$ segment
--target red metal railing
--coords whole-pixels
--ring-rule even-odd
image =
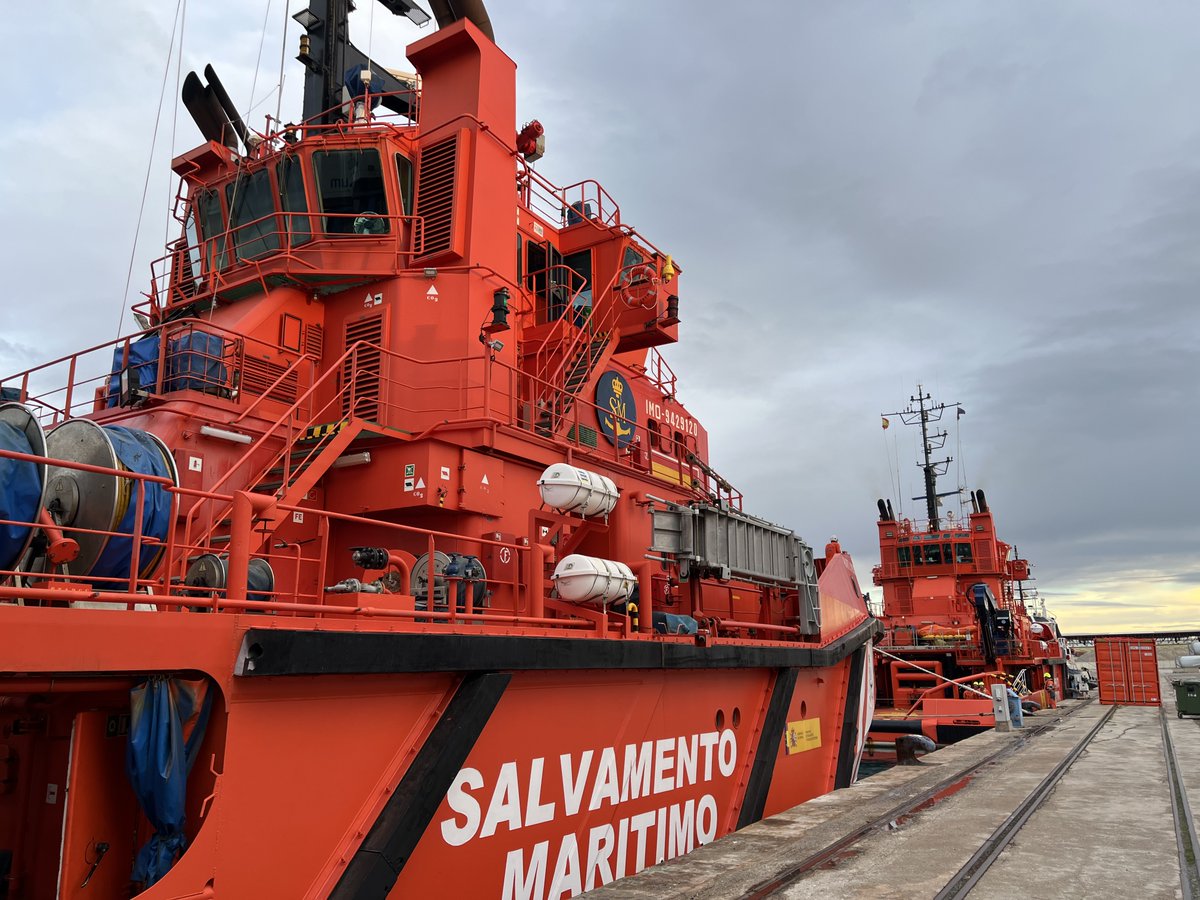
[[[180,390],[197,390],[244,408],[240,418],[263,401],[260,397],[245,399],[240,389],[247,354],[252,355],[259,366],[266,364],[280,374],[263,394],[272,394],[294,377],[298,387],[312,378],[312,368],[303,366],[304,354],[231,332],[215,324],[195,319],[179,319],[132,335],[109,341],[43,364],[0,380],[0,387],[10,390],[15,398],[33,407],[44,427],[51,427],[69,418],[124,406],[126,399],[136,403]],[[158,354],[151,359],[133,360],[131,348],[140,340],[155,336],[159,338]],[[136,373],[140,382],[135,398],[122,398],[121,373]],[[220,352],[211,351],[208,338],[220,339]]]
[[[95,535],[130,539],[134,544],[128,573],[101,577],[67,571],[38,572],[13,569],[0,571],[0,600],[61,606],[111,606],[169,615],[196,611],[270,613],[276,615],[347,622],[348,627],[361,628],[371,622],[387,630],[427,630],[430,625],[475,630],[489,626],[532,633],[563,633],[626,639],[637,634],[626,616],[588,608],[575,609],[550,597],[544,574],[545,549],[538,545],[470,537],[358,516],[283,504],[270,497],[240,491],[231,495],[176,487],[166,478],[0,450],[0,458],[52,464],[128,481],[133,498],[141,497],[151,484],[170,493],[173,512],[185,504],[203,500],[229,505],[234,539],[228,548],[226,588],[188,585],[172,575],[175,565],[209,549],[181,540],[179,519],[173,515],[166,539],[146,538],[140,514],[129,532],[61,527],[65,536]],[[336,569],[349,574],[353,563],[339,563],[328,543],[333,526],[354,526],[356,535],[368,534],[375,545],[426,551],[430,561],[423,601],[410,584],[404,592],[339,594],[328,591]],[[505,576],[480,579],[493,596],[475,606],[473,582],[460,576],[444,577],[446,603],[436,603],[432,587],[439,580],[432,563],[438,551],[481,554],[486,549],[509,552],[514,562]],[[312,553],[282,541],[260,551],[249,537],[264,515],[296,512],[317,517],[318,540]],[[758,640],[780,641],[799,638],[793,627],[730,619],[713,620],[723,632],[758,634]],[[252,559],[266,560],[277,575],[274,589],[250,588],[247,577]],[[138,574],[143,553],[161,551],[168,560],[144,577]],[[642,607],[648,633],[650,601]],[[468,587],[460,604],[457,588]],[[316,590],[302,590],[305,583],[317,584]]]
[[[348,281],[361,281],[363,277],[381,278],[397,275],[409,269],[412,259],[423,254],[423,219],[419,216],[276,210],[260,218],[236,225],[190,246],[179,240],[170,245],[168,254],[151,262],[151,280],[145,303],[134,307],[155,316],[168,308],[208,299],[256,282],[264,293],[269,289],[268,276],[286,273],[302,280],[308,274],[321,276],[323,285],[331,284],[330,277],[345,276]],[[249,244],[262,242],[263,249],[252,256],[239,256],[240,249]],[[329,231],[325,220],[350,222],[350,231]],[[304,220],[303,241],[293,242],[295,232],[287,223]],[[265,225],[272,226],[268,231],[253,231],[253,238],[237,237]],[[352,245],[354,253],[329,253],[335,249],[343,251]],[[339,259],[346,261],[339,269]]]

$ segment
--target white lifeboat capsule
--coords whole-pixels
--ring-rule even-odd
[[[624,563],[577,554],[572,554],[563,558],[556,567],[552,577],[560,597],[571,602],[596,602],[606,604],[629,598],[637,579],[629,566]]]
[[[611,478],[565,463],[556,463],[546,468],[537,482],[542,501],[549,507],[562,512],[575,512],[582,516],[607,515],[613,510],[619,497],[619,492]]]
[[[1187,668],[1200,667],[1200,655],[1185,655],[1178,658],[1176,662],[1178,667]]]

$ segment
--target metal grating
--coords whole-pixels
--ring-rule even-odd
[[[416,213],[423,221],[423,252],[425,256],[452,250],[454,189],[457,158],[457,138],[451,137],[422,150],[419,165],[419,176]]]
[[[316,361],[320,361],[323,354],[323,343],[324,339],[323,328],[320,324],[310,324],[305,327],[304,344],[304,352]]]
[[[248,356],[243,361],[241,377],[241,390],[246,393],[285,403],[294,403],[298,395],[298,376],[296,371],[291,372],[276,385],[276,381],[286,372],[288,367],[268,361]]]
[[[598,445],[598,438],[596,430],[589,427],[581,425],[579,431],[578,443],[595,449]],[[575,428],[573,425],[568,434],[568,440],[572,441],[576,440]]]
[[[377,422],[379,417],[382,354],[380,349],[383,338],[383,313],[376,314],[346,324],[344,348],[348,350],[357,343],[364,342],[373,346],[361,347],[343,362],[342,373],[342,413]]]

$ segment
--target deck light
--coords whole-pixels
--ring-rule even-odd
[[[307,8],[294,14],[292,18],[296,21],[307,31],[312,31],[317,29],[323,24],[321,18]]]
[[[331,464],[331,468],[341,468],[367,464],[371,462],[372,458],[369,451],[365,451],[356,453],[346,454],[339,457]]]
[[[243,444],[249,444],[253,442],[252,436],[214,427],[209,425],[202,425],[199,430],[201,434],[210,437],[231,442]]]
[[[395,15],[404,15],[417,25],[422,27],[430,21],[431,16],[410,0],[380,0],[382,5]]]
[[[508,320],[509,309],[507,304],[511,294],[506,286],[495,291],[493,295],[493,305],[491,309],[492,321],[483,329],[487,334],[508,330],[510,326]]]

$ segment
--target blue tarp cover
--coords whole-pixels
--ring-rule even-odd
[[[136,375],[140,387],[153,392],[157,391],[158,373],[158,364],[160,349],[160,336],[156,332],[129,343],[128,367],[131,381]],[[120,382],[120,373],[127,367],[123,364],[124,358],[124,344],[114,349],[113,362],[108,387],[106,406],[113,407],[119,404],[121,395]]]
[[[194,330],[169,341],[167,365],[168,373],[166,390],[170,391],[181,390],[216,391],[224,387],[227,380],[227,369],[222,362],[223,350],[222,336]]]
[[[139,556],[139,574],[147,574],[160,551],[158,546],[147,546],[147,539],[164,543],[170,524],[172,498],[165,484],[147,482],[131,483],[129,503],[124,515],[116,529],[121,535],[110,538],[90,572],[95,578],[129,578],[132,559],[133,535],[139,495],[143,506],[142,545]],[[170,473],[159,445],[145,432],[119,426],[105,426],[104,430],[112,442],[118,458],[127,469],[137,473],[168,477]],[[104,582],[97,582],[96,587],[112,587]]]
[[[10,521],[33,522],[40,512],[41,482],[38,468],[35,463],[0,457],[0,519]],[[0,525],[0,568],[9,569],[15,564],[28,538],[30,529],[21,525]],[[34,452],[23,431],[7,422],[0,422],[0,448],[28,454]]]
[[[166,874],[186,848],[185,809],[187,780],[205,731],[212,701],[208,680],[188,680],[167,676],[152,676],[148,681],[131,690],[131,720],[126,762],[127,773],[144,813],[156,830],[155,836],[138,852],[131,879],[147,887],[155,883]]]

